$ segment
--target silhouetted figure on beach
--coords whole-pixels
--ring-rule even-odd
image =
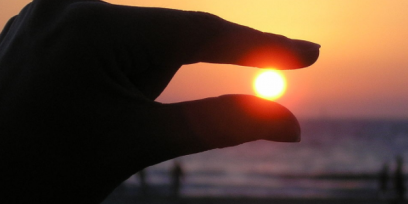
[[[0,172],[0,203],[100,203],[122,182],[137,172],[149,166],[171,159],[208,150],[233,146],[256,140],[295,142],[300,141],[300,127],[294,115],[284,107],[274,102],[247,95],[229,95],[171,104],[164,104],[154,101],[163,91],[181,66],[201,62],[231,64],[264,68],[294,69],[309,66],[317,60],[320,46],[310,42],[290,39],[283,36],[262,32],[224,20],[208,13],[114,5],[98,0],[34,0],[16,16],[9,20],[0,35]]]
[[[144,169],[140,171],[137,174],[139,179],[140,191],[141,196],[147,196],[148,194],[148,185],[146,179],[146,170]]]
[[[379,194],[380,198],[385,199],[387,198],[388,189],[389,177],[389,168],[388,164],[384,164],[379,174]]]
[[[405,180],[403,170],[403,159],[401,156],[397,156],[396,159],[396,167],[394,175],[394,186],[396,194],[396,199],[399,203],[400,202],[404,201],[405,197],[406,188],[405,185]]]
[[[173,197],[175,198],[179,198],[180,194],[181,185],[183,177],[184,177],[184,173],[183,169],[181,165],[178,161],[174,161],[173,168],[172,166],[171,173],[171,192]]]

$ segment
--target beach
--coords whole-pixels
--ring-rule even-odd
[[[238,197],[188,197],[176,199],[165,197],[148,198],[132,197],[111,197],[101,204],[274,204],[272,203],[281,204],[389,204],[393,202],[386,200],[375,199],[343,198],[276,198],[260,198]],[[407,201],[399,203],[408,203]]]
[[[408,120],[301,120],[302,132],[302,142],[294,144],[278,143],[260,141],[229,148],[209,151],[176,159],[181,166],[183,173],[179,178],[181,183],[179,200],[170,199],[173,176],[175,161],[168,161],[146,168],[143,172],[143,176],[139,173],[132,176],[114,191],[103,204],[148,203],[184,203],[188,204],[215,203],[253,204],[274,203],[292,204],[301,203],[344,203],[348,204],[359,203],[392,203],[388,201],[396,196],[396,158],[408,159]],[[404,160],[402,167],[404,175],[400,182],[405,184],[408,177],[408,162]],[[384,185],[385,197],[379,193],[380,185]],[[143,190],[142,183],[146,186]]]
[[[346,196],[339,197],[337,193],[332,197],[266,197],[236,196],[188,196],[182,195],[176,196],[172,196],[170,192],[165,190],[170,186],[150,187],[148,191],[142,191],[138,186],[121,185],[110,195],[106,199],[102,204],[276,204],[352,204],[408,204],[408,200],[396,202],[392,194],[387,195],[386,197],[377,195],[359,197],[358,191],[354,194],[351,192]]]

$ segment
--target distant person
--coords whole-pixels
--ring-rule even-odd
[[[405,185],[405,180],[403,170],[403,159],[401,156],[397,156],[396,159],[396,167],[394,177],[394,186],[396,194],[396,199],[399,203],[400,202],[404,201],[405,197],[406,188]]]
[[[177,157],[219,148],[229,147],[256,140],[295,142],[300,141],[300,127],[294,115],[284,107],[274,102],[247,95],[229,95],[173,104],[163,104],[155,101],[167,86],[181,66],[201,62],[231,64],[264,68],[295,69],[311,65],[318,59],[320,46],[313,43],[259,31],[229,22],[211,14],[167,9],[112,5],[101,0],[33,0],[16,16],[10,19],[0,35],[0,167],[0,203],[101,203],[118,185],[141,169]],[[210,88],[195,83],[190,89],[200,85],[202,89]]]
[[[146,179],[146,170],[144,169],[142,170],[137,173],[139,180],[140,188],[140,192],[141,196],[147,196],[148,192],[148,185]]]
[[[173,166],[171,170],[171,192],[173,197],[175,198],[179,198],[180,196],[180,191],[182,183],[182,180],[184,176],[184,172],[182,167],[180,163],[178,161],[174,161]]]
[[[389,177],[389,168],[388,164],[384,164],[379,174],[379,194],[380,198],[384,198],[383,199],[387,198],[388,189]]]

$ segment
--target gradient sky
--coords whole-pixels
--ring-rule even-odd
[[[228,20],[264,31],[285,35],[291,38],[303,39],[315,42],[322,45],[320,58],[316,64],[308,68],[300,70],[283,72],[287,78],[288,84],[288,89],[285,95],[277,101],[290,109],[297,115],[301,117],[408,118],[408,1],[404,0],[385,1],[381,0],[273,0],[162,0],[108,0],[113,3],[137,6],[164,7],[177,9],[203,11],[210,12]],[[201,63],[182,67],[168,87],[158,100],[162,102],[174,102],[216,96],[224,94],[254,94],[252,83],[259,70],[254,68],[226,65],[217,65]],[[0,28],[26,4],[31,1],[25,0],[11,1],[7,0],[0,0]]]

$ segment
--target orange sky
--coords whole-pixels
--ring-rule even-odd
[[[291,71],[284,71],[288,82],[288,89],[286,93],[278,102],[288,107],[297,115],[301,117],[352,117],[365,118],[369,117],[384,118],[408,118],[408,67],[408,1],[404,0],[387,1],[381,0],[256,0],[236,0],[232,1],[208,0],[108,0],[112,3],[143,6],[165,7],[178,9],[206,11],[220,16],[228,20],[267,32],[271,32],[285,35],[289,37],[308,40],[321,44],[321,56],[316,64],[306,69]],[[196,64],[183,67],[175,77],[170,85],[158,100],[164,102],[171,102],[195,99],[233,93],[246,94],[254,94],[252,87],[252,82],[259,70],[252,68],[228,65]],[[17,13],[21,7],[31,1],[24,0],[12,1],[0,0],[0,27],[3,27],[8,18]]]

